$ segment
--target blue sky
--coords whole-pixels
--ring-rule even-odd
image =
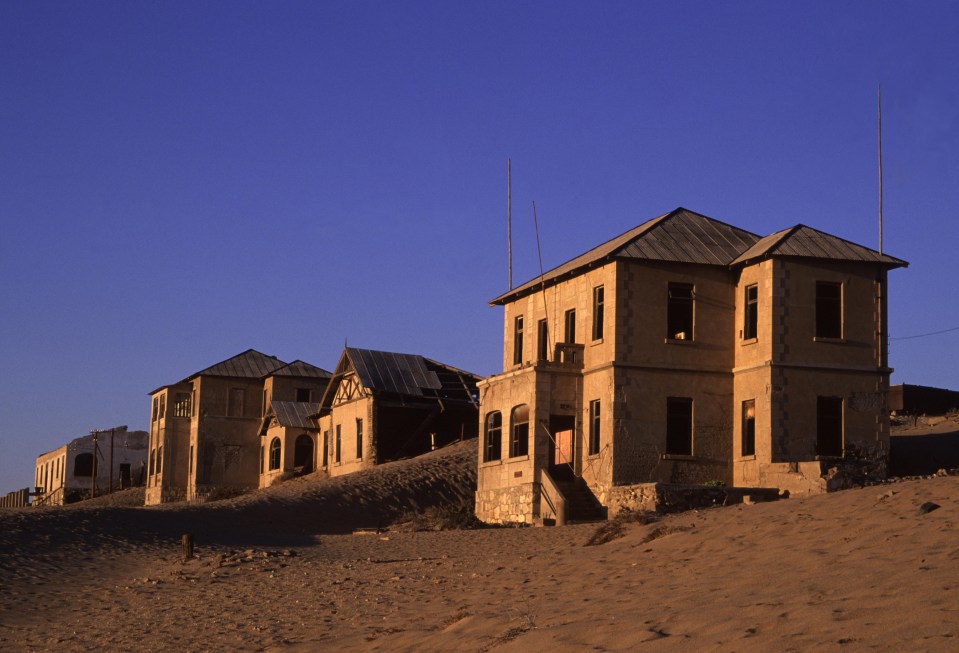
[[[506,159],[513,159],[514,279],[524,282],[538,271],[530,202],[536,201],[545,266],[551,267],[649,218],[683,206],[764,235],[800,222],[875,248],[877,244],[876,86],[883,86],[885,251],[912,263],[890,275],[890,332],[892,339],[959,327],[959,305],[951,288],[959,270],[959,2],[281,2],[10,2],[0,3],[0,327],[0,492],[31,484],[33,457],[100,426],[148,427],[149,391],[249,348],[332,368],[343,344],[426,355],[486,375],[501,366],[502,312],[485,303],[506,289]],[[959,330],[889,343],[895,381],[959,388]]]

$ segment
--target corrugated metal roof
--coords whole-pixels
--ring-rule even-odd
[[[275,370],[270,374],[273,376],[279,376],[305,378],[330,378],[332,373],[323,369],[298,359],[286,365]]]
[[[271,401],[271,407],[278,424],[284,427],[291,427],[309,429],[313,429],[317,428],[311,417],[319,412],[321,403],[311,402]]]
[[[631,258],[658,261],[728,266],[736,256],[759,240],[758,235],[680,207],[671,212],[648,221],[617,237],[612,239],[528,282],[492,300],[491,305],[502,304],[534,291],[544,283],[549,284],[573,275],[587,268],[619,258]]]
[[[215,376],[241,378],[262,378],[287,364],[285,362],[252,349],[244,352],[193,374],[183,380],[188,381],[200,376]]]
[[[757,259],[775,256],[803,257],[822,259],[878,263],[891,267],[903,267],[909,265],[906,261],[880,253],[871,249],[801,224],[770,235],[762,239],[733,261],[733,265],[744,264]]]
[[[344,351],[337,365],[333,378],[324,395],[323,406],[329,407],[336,392],[339,381],[344,375],[355,372],[361,385],[374,394],[386,394],[411,398],[444,399],[475,402],[476,383],[482,378],[476,375],[419,355],[406,354],[348,347]]]

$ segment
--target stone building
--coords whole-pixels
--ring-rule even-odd
[[[147,504],[181,500],[204,500],[212,494],[224,495],[258,487],[260,483],[260,427],[270,401],[293,401],[312,398],[321,394],[329,378],[329,372],[300,361],[288,363],[251,349],[193,374],[179,382],[153,390],[146,499]]]
[[[32,505],[61,505],[87,498],[95,491],[97,495],[142,484],[143,482],[149,436],[146,431],[129,431],[126,426],[99,431],[76,438],[56,449],[38,456],[35,465],[35,497]]]
[[[574,519],[631,506],[651,496],[643,484],[688,484],[719,483],[812,492],[824,490],[826,472],[852,458],[880,463],[888,449],[888,417],[884,410],[889,374],[886,352],[886,272],[907,263],[802,225],[762,237],[682,208],[645,223],[492,300],[505,311],[503,372],[479,383],[481,410],[477,503],[478,518],[491,522],[536,521],[566,512]]]
[[[278,477],[293,474],[305,474],[313,472],[316,468],[316,441],[319,428],[313,417],[320,411],[320,404],[316,402],[272,401],[266,416],[262,420],[260,430],[261,441],[260,450],[260,471],[259,488],[269,487]]]
[[[342,354],[321,402],[317,418],[321,441],[318,465],[331,476],[338,476],[388,461],[424,453],[453,441],[476,436],[477,413],[476,384],[481,377],[420,356],[347,347]]]

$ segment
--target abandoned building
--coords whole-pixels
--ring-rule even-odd
[[[479,383],[481,412],[476,512],[486,522],[535,522],[564,514],[573,519],[630,509],[648,509],[659,484],[702,484],[787,489],[795,494],[824,491],[827,471],[853,458],[881,467],[888,450],[886,295],[888,271],[908,263],[803,225],[762,237],[682,208],[645,223],[490,301],[505,310],[503,372]]]
[[[33,506],[63,505],[96,495],[143,484],[149,436],[146,431],[129,431],[126,426],[95,431],[87,435],[79,437],[60,447],[37,457],[35,467],[35,489]]]
[[[176,383],[159,388],[150,393],[152,404],[146,496],[146,504],[183,500],[195,501],[257,488],[260,483],[261,424],[272,401],[309,401],[323,392],[329,379],[329,372],[300,361],[288,363],[251,349],[195,373]]]
[[[424,453],[453,441],[476,436],[478,416],[476,385],[481,377],[420,356],[346,347],[340,358],[331,380],[322,398],[317,423],[321,438],[319,466],[331,476],[339,476],[388,461]]]
[[[298,474],[308,474],[316,469],[316,442],[318,427],[312,416],[319,412],[320,404],[316,402],[297,401],[272,401],[269,410],[262,420],[259,433],[261,437],[260,454],[260,471],[259,488],[269,487],[279,476]]]

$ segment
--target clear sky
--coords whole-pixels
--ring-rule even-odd
[[[890,274],[890,349],[895,381],[959,388],[959,330],[921,338],[895,339],[959,327],[959,68],[959,2],[898,2],[520,2],[56,2],[7,0],[0,10],[0,492],[29,485],[35,456],[99,427],[148,428],[150,391],[249,348],[331,369],[344,344],[425,355],[485,375],[501,367],[502,315],[486,302],[506,289],[506,160],[513,158],[514,280],[523,282],[538,273],[531,201],[536,201],[545,266],[551,267],[650,218],[682,206],[764,235],[800,222],[875,248],[877,244],[876,88],[883,91],[885,251],[912,264]]]

